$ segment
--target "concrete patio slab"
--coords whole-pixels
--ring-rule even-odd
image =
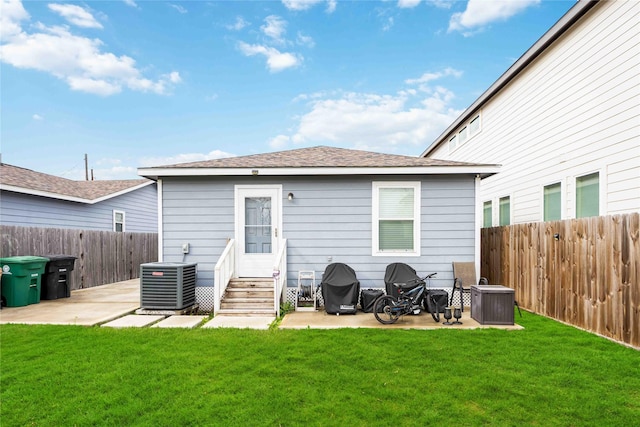
[[[306,311],[297,311],[286,314],[278,328],[285,329],[307,329],[366,328],[399,329],[463,329],[496,328],[512,330],[524,329],[519,325],[481,325],[470,317],[470,310],[462,312],[461,325],[443,325],[444,319],[442,315],[439,323],[435,322],[429,313],[422,313],[418,315],[408,315],[401,318],[394,324],[384,325],[377,321],[372,313],[359,312],[354,315],[334,315],[321,311],[310,312]]]
[[[0,310],[0,324],[14,323],[29,324],[47,324],[91,326],[107,322],[132,312],[140,306],[140,295],[139,278],[90,288],[71,291],[71,297],[52,300],[43,300],[37,304],[33,304],[22,307],[5,307]]]
[[[165,315],[140,315],[130,314],[101,325],[103,327],[119,328],[138,327],[145,327],[155,323],[165,318]]]
[[[209,316],[201,315],[173,315],[151,326],[151,327],[164,328],[194,328],[203,322]]]
[[[216,316],[208,322],[203,325],[202,328],[230,328],[253,329],[261,329],[265,330],[268,329],[275,319],[275,316],[267,317],[251,317],[229,316]]]

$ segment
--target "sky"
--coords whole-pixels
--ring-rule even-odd
[[[164,1],[122,0],[77,2],[0,0],[0,150],[3,162],[70,179],[85,179],[85,153],[95,179],[133,179],[139,168],[324,145],[414,156],[418,156],[469,106],[576,3],[572,0],[410,0],[386,1],[298,0],[264,1]]]

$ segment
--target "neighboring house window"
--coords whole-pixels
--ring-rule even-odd
[[[453,152],[459,146],[461,146],[468,140],[480,131],[481,119],[480,114],[476,114],[470,121],[463,125],[461,129],[450,138],[448,144],[449,148],[449,152]]]
[[[456,149],[457,145],[457,135],[454,135],[449,141],[449,152],[453,152]]]
[[[492,227],[492,202],[490,201],[485,201],[483,204],[483,227],[488,228],[488,227]]]
[[[458,132],[460,144],[462,144],[467,141],[468,135],[467,127],[465,126]]]
[[[113,211],[113,231],[118,232],[124,232],[125,230],[125,212],[123,211]]]
[[[599,173],[595,173],[576,178],[576,218],[590,217],[599,215]]]
[[[481,116],[477,115],[470,121],[469,126],[469,132],[470,136],[472,136],[477,133],[480,129],[480,117]]]
[[[499,203],[499,226],[505,226],[510,224],[510,197],[509,196],[500,198]]]
[[[543,210],[544,208],[543,220],[546,221],[561,220],[561,184],[559,183],[549,185],[545,186],[543,192]]]
[[[404,255],[419,256],[420,250],[420,182],[373,182],[373,221],[372,225],[373,231],[373,255]]]

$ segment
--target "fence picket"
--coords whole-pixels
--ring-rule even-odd
[[[4,257],[24,255],[69,255],[77,257],[71,277],[72,289],[91,287],[114,282],[139,278],[139,265],[143,263],[157,261],[158,247],[158,237],[156,233],[120,233],[104,231],[26,227],[2,226],[0,248],[0,255]]]
[[[514,288],[516,299],[522,307],[636,347],[640,346],[640,212],[630,214],[488,228],[481,229],[481,274],[489,279],[490,283],[498,283]]]

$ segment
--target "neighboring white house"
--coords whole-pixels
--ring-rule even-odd
[[[422,155],[429,158],[457,161],[502,164],[501,173],[482,180],[480,195],[485,226],[619,214],[640,211],[640,1],[603,1],[581,0],[574,6],[459,117],[432,144]]]

